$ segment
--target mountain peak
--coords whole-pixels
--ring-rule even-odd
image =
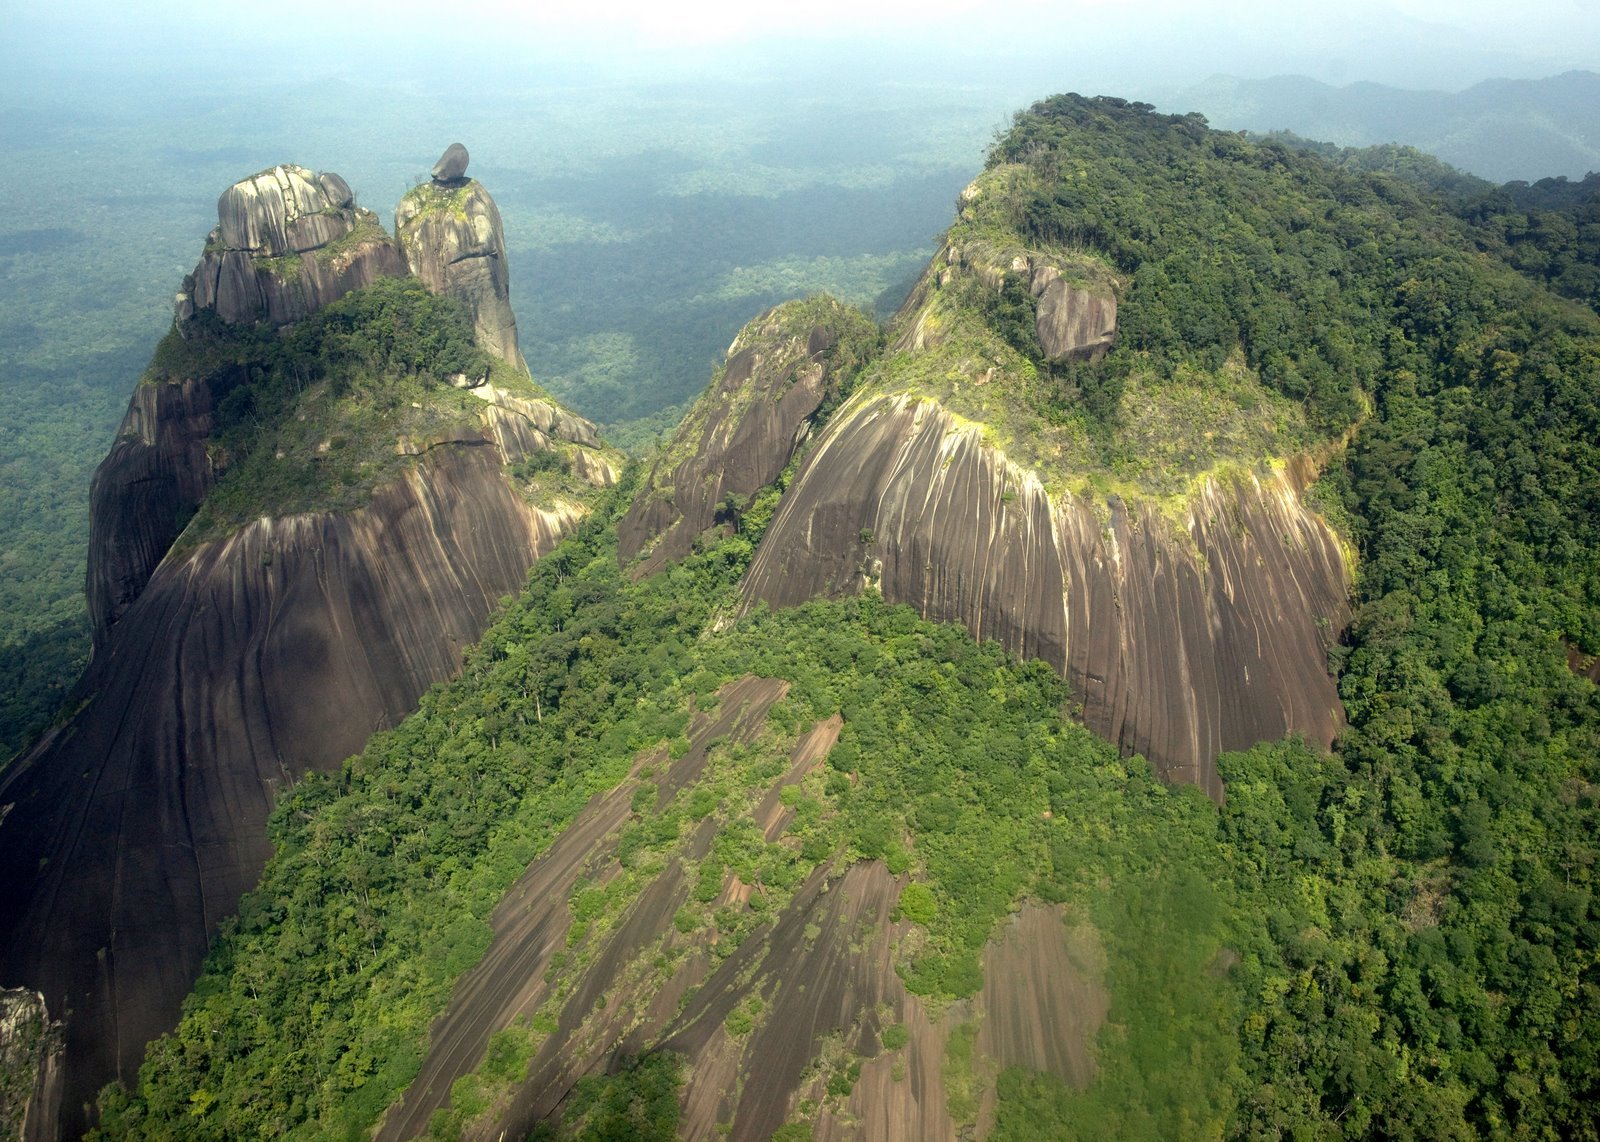
[[[509,303],[509,271],[501,216],[492,197],[479,181],[465,176],[468,159],[466,148],[457,142],[447,149],[433,169],[433,180],[419,184],[404,196],[396,209],[395,232],[409,269],[433,291],[463,301],[472,316],[476,340],[485,349],[520,369],[526,369],[518,343],[515,319]]]
[[[347,181],[333,172],[316,173],[295,164],[279,164],[232,184],[218,199],[218,224],[209,235],[201,259],[177,295],[175,310],[179,328],[206,310],[232,323],[285,325],[300,320],[339,297],[383,277],[406,273],[398,250],[373,213],[357,206]]]

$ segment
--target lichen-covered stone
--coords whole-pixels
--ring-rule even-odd
[[[456,187],[427,182],[408,193],[396,209],[395,232],[409,269],[435,293],[456,297],[466,305],[473,318],[476,339],[483,348],[519,368],[526,368],[517,341],[516,323],[509,301],[509,274],[502,221],[493,199],[481,184],[469,178]]]
[[[404,259],[373,213],[357,207],[347,182],[334,173],[316,174],[299,166],[281,165],[233,184],[218,200],[218,226],[210,233],[203,256],[175,299],[175,315],[180,325],[206,309],[231,322],[283,325],[302,319],[343,295],[383,277],[405,274]]]

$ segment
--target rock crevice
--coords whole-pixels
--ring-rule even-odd
[[[317,173],[286,163],[233,184],[218,200],[218,226],[209,234],[203,255],[176,298],[176,317],[180,326],[207,310],[232,323],[285,325],[303,319],[344,294],[384,277],[405,274],[405,262],[373,213],[357,206],[348,184],[333,172]]]

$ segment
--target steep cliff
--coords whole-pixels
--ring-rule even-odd
[[[66,1121],[82,1121],[82,1107],[109,1078],[133,1079],[146,1042],[171,1025],[214,931],[253,883],[270,851],[264,828],[276,791],[306,770],[335,767],[373,732],[403,718],[429,684],[452,673],[500,596],[519,587],[528,566],[579,517],[581,505],[546,511],[530,507],[501,478],[502,458],[492,443],[468,440],[434,449],[426,461],[354,513],[267,519],[162,565],[81,684],[90,703],[61,730],[10,767],[0,797],[12,807],[0,852],[6,870],[0,912],[13,920],[1,963],[7,978],[30,981],[67,1025]]]
[[[716,524],[732,525],[758,492],[778,478],[811,428],[819,409],[835,404],[877,345],[878,333],[866,316],[826,297],[782,305],[748,324],[730,346],[727,362],[675,432],[672,442],[655,461],[648,481],[619,525],[619,556],[626,563],[638,559],[635,573],[643,576],[687,555],[696,537]]]
[[[1350,579],[1338,537],[1302,500],[1316,466],[1299,451],[1310,441],[1300,414],[1235,359],[1209,376],[1160,377],[1151,369],[1116,378],[1122,390],[1106,396],[1107,375],[1095,372],[1116,340],[1117,293],[1127,278],[1093,253],[1024,240],[1016,215],[1027,203],[1021,172],[1001,167],[963,192],[960,217],[890,329],[890,351],[864,373],[859,392],[832,417],[783,496],[745,582],[746,600],[781,606],[868,589],[1052,665],[1069,679],[1087,724],[1129,752],[1143,753],[1168,779],[1195,782],[1217,799],[1224,793],[1214,765],[1217,753],[1295,732],[1328,747],[1343,719],[1326,652],[1348,620]]]
[[[153,571],[215,481],[218,466],[207,443],[214,426],[214,395],[244,381],[242,369],[228,368],[217,375],[137,386],[112,447],[97,469],[90,487],[91,534],[87,560],[86,593],[96,649],[102,648],[110,628],[142,592]]]
[[[65,1035],[59,1080],[59,1129],[81,1131],[104,1082],[133,1079],[148,1041],[172,1025],[210,941],[272,852],[264,828],[277,791],[310,770],[328,770],[405,716],[428,686],[453,674],[500,599],[521,587],[529,567],[586,513],[591,491],[615,480],[621,459],[601,444],[592,425],[550,401],[518,367],[485,356],[460,305],[407,280],[385,280],[344,295],[300,293],[318,306],[285,331],[219,323],[220,313],[189,316],[162,344],[133,396],[121,434],[95,477],[89,584],[97,647],[72,717],[9,767],[0,786],[0,979],[37,990]],[[320,188],[289,172],[284,199],[261,209],[262,179],[248,180],[223,198],[223,235],[254,248],[325,238],[330,216],[306,214]],[[55,1116],[30,1116],[30,1136],[53,1137]]]
[[[405,273],[404,261],[373,213],[355,205],[353,192],[341,177],[330,172],[319,174],[285,163],[233,184],[218,200],[219,224],[208,237],[203,256],[177,296],[176,315],[180,325],[209,310],[228,322],[285,324],[304,318],[334,299],[381,277]]]
[[[218,226],[209,234],[201,259],[177,296],[175,329],[135,391],[111,449],[97,469],[91,487],[91,524],[86,591],[96,648],[142,587],[227,463],[211,442],[215,403],[248,379],[251,339],[219,333],[225,324],[281,326],[309,317],[337,299],[380,278],[406,274],[404,259],[373,213],[356,207],[351,189],[340,176],[285,163],[232,185],[218,200]],[[216,349],[215,353],[178,352],[180,341]],[[163,358],[187,357],[188,368],[164,369]]]
[[[515,319],[509,303],[509,273],[502,222],[495,201],[480,183],[466,176],[466,149],[455,143],[435,168],[435,178],[412,189],[396,208],[395,233],[410,270],[436,292],[460,299],[471,313],[479,343],[488,351],[517,367],[525,367],[518,345]]]
[[[0,990],[0,1137],[13,1138],[31,1137],[38,1133],[38,1123],[53,1121],[59,1096],[59,1029],[52,1025],[42,996],[34,990]]]
[[[1340,705],[1325,662],[1330,638],[1348,619],[1347,577],[1336,535],[1301,503],[1310,465],[1206,476],[1178,503],[1048,492],[1037,474],[986,442],[984,425],[962,421],[936,402],[903,394],[862,396],[841,410],[815,445],[779,507],[745,582],[746,597],[781,607],[874,587],[889,601],[909,603],[927,618],[963,623],[976,638],[994,638],[1019,656],[1043,658],[1069,679],[1086,724],[1125,749],[1146,755],[1168,779],[1195,782],[1216,798],[1223,793],[1214,765],[1216,754],[1296,732],[1327,746],[1341,723]]]

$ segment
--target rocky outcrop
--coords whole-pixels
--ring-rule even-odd
[[[135,390],[111,450],[96,470],[90,489],[91,530],[87,561],[86,594],[96,649],[102,647],[110,629],[143,590],[152,573],[218,476],[218,462],[206,445],[214,424],[214,393],[242,380],[242,366],[210,378],[139,384]]]
[[[1115,339],[1117,306],[1115,298],[1070,285],[1063,279],[1055,277],[1041,287],[1037,274],[1034,279],[1037,302],[1036,333],[1046,357],[1052,360],[1100,360],[1109,351]]]
[[[1032,302],[1034,331],[1045,361],[1100,361],[1116,342],[1118,281],[1108,266],[1093,256],[1025,248],[1017,242],[997,244],[988,238],[961,237],[953,232],[896,315],[894,349],[924,350],[941,338],[943,327],[937,305],[930,304],[935,293],[964,277],[975,278],[985,290],[1000,292],[1012,281],[1021,285]],[[976,182],[963,193],[964,218],[975,217],[971,205],[983,195],[985,187]]]
[[[264,827],[277,791],[309,771],[334,769],[373,733],[408,715],[427,686],[451,676],[500,599],[521,588],[530,565],[587,512],[582,487],[613,484],[620,464],[589,423],[510,379],[460,378],[484,402],[475,414],[449,402],[445,427],[392,440],[393,453],[410,458],[355,510],[261,517],[225,537],[172,546],[231,462],[213,438],[218,402],[250,378],[249,340],[197,318],[196,303],[229,320],[293,321],[378,274],[405,274],[399,251],[337,178],[284,166],[231,187],[219,204],[219,225],[201,265],[217,271],[180,312],[181,355],[161,352],[133,394],[117,440],[94,477],[87,591],[95,628],[95,655],[77,690],[75,714],[0,774],[0,984],[33,988],[62,1023],[62,1046],[39,1136],[76,1135],[91,1121],[95,1095],[108,1080],[133,1081],[148,1041],[172,1027],[218,924],[232,913],[271,853]],[[560,478],[524,479],[513,471],[532,454],[552,450],[563,457]],[[225,264],[264,290],[259,313],[223,282]],[[169,376],[167,361],[181,358],[199,373]]]
[[[619,527],[619,557],[624,564],[640,559],[633,572],[641,577],[689,554],[696,536],[719,523],[730,525],[760,489],[776,480],[810,430],[812,419],[824,402],[835,399],[876,342],[877,331],[864,314],[826,298],[781,305],[746,326],[731,345],[726,364],[677,430]]]
[[[396,207],[395,232],[409,269],[435,293],[457,298],[466,305],[473,319],[476,339],[483,348],[519,368],[526,368],[518,346],[515,319],[509,303],[509,274],[502,222],[496,205],[486,189],[474,179],[459,179],[447,182],[427,182],[412,189]]]
[[[53,1125],[59,1096],[60,1056],[59,1028],[52,1023],[42,995],[32,990],[0,990],[0,1138],[39,1139],[53,1137]]]
[[[1143,753],[1170,780],[1192,781],[1220,799],[1216,754],[1294,732],[1326,747],[1342,722],[1342,710],[1325,662],[1328,643],[1347,622],[1349,581],[1337,537],[1300,499],[1312,473],[1307,465],[1209,479],[1179,507],[1048,494],[1038,478],[985,442],[983,425],[959,421],[930,398],[862,394],[833,417],[781,502],[746,577],[745,597],[777,607],[873,588],[935,620],[961,622],[978,639],[994,638],[1021,657],[1043,659],[1068,678],[1088,725],[1129,752]]]
[[[316,174],[296,165],[280,165],[234,184],[218,200],[218,225],[209,235],[202,258],[177,295],[176,316],[180,326],[207,310],[229,322],[287,324],[304,318],[344,294],[386,276],[405,274],[405,261],[373,213],[356,206],[349,186],[335,173]]]
[[[264,827],[277,791],[310,769],[334,769],[375,731],[403,719],[429,685],[453,674],[499,598],[520,588],[530,564],[582,516],[579,503],[542,511],[526,503],[503,478],[503,456],[488,438],[432,447],[418,465],[355,512],[266,519],[161,565],[97,654],[80,689],[91,700],[67,725],[6,770],[0,803],[12,807],[0,836],[0,979],[36,987],[66,1019],[65,1122],[79,1128],[99,1086],[114,1078],[133,1080],[147,1041],[171,1027],[217,925],[255,881],[271,850]]]

